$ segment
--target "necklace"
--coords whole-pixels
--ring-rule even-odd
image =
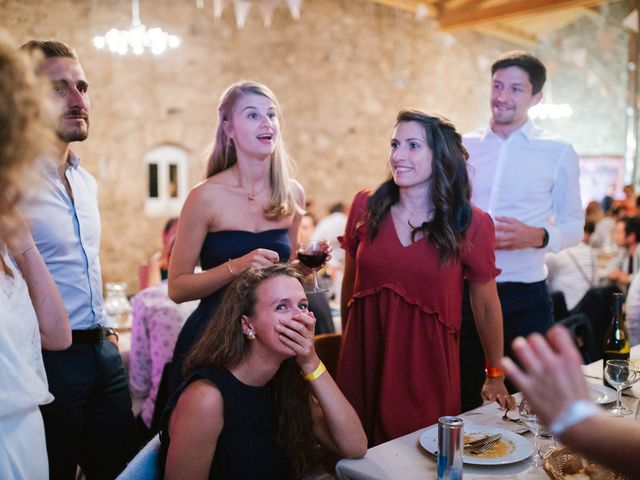
[[[255,201],[255,200],[260,193],[264,190],[264,186],[261,190],[253,194],[249,193],[245,188],[245,190],[248,196],[248,200],[251,201]]]
[[[258,191],[257,191],[253,193],[241,184],[239,185],[244,191],[247,195],[247,197],[248,201],[252,202],[256,200],[257,198],[265,189],[266,184],[264,182],[262,186]]]

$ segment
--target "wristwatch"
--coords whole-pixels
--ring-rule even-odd
[[[106,327],[105,329],[104,327],[104,337],[106,338],[110,336],[114,336],[116,337],[116,341],[119,341],[119,337],[118,333],[115,329],[110,327]]]
[[[537,248],[544,248],[548,246],[549,242],[549,234],[547,230],[548,229],[543,228],[544,232],[543,241],[542,245],[539,247]]]

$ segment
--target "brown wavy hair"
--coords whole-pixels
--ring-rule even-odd
[[[397,116],[396,125],[406,122],[415,122],[421,125],[424,130],[427,143],[432,152],[432,170],[431,183],[428,193],[435,210],[432,220],[413,227],[412,238],[421,231],[424,235],[425,239],[431,241],[440,253],[440,265],[459,259],[465,245],[464,237],[473,217],[470,200],[471,188],[466,165],[468,154],[462,143],[462,138],[450,121],[441,115],[428,113],[413,109],[400,110]],[[399,199],[399,189],[391,175],[368,199],[366,222],[371,240],[375,239],[379,230],[380,224],[391,208]]]
[[[231,368],[238,365],[249,354],[249,341],[245,337],[242,330],[242,316],[253,316],[258,299],[256,293],[257,289],[264,281],[281,275],[295,278],[302,286],[303,280],[297,270],[286,264],[278,264],[262,268],[247,270],[228,286],[220,306],[191,353],[186,359],[183,368],[185,376],[200,367],[219,368]],[[297,361],[293,357],[284,361],[272,380],[274,409],[276,416],[277,442],[290,460],[296,476],[301,477],[319,462],[319,454],[313,428],[311,409],[311,391],[307,381],[303,381]]]
[[[277,220],[285,217],[295,212],[300,213],[304,211],[296,202],[291,188],[291,182],[295,165],[293,160],[287,152],[283,139],[281,109],[275,94],[265,85],[250,81],[241,81],[228,87],[223,94],[218,105],[218,125],[213,150],[207,163],[206,177],[208,178],[220,172],[230,168],[237,163],[237,158],[234,143],[227,135],[224,130],[224,122],[230,120],[238,100],[246,94],[256,94],[267,98],[274,104],[280,128],[276,140],[274,153],[272,154],[270,168],[270,182],[271,194],[270,201],[264,212],[268,219]]]
[[[16,50],[5,36],[0,33],[0,212],[0,241],[7,241],[10,234],[10,225],[26,189],[37,182],[37,161],[41,156],[52,152],[55,140],[54,129],[54,118],[52,107],[49,102],[50,92],[48,83],[37,79],[35,72],[35,62],[24,52]]]

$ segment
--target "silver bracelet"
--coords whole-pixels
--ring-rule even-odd
[[[594,403],[586,400],[579,400],[575,401],[559,413],[549,425],[549,432],[555,437],[559,437],[564,431],[590,417],[597,414],[600,410]]]

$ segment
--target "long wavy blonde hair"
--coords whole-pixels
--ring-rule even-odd
[[[274,152],[271,157],[270,170],[270,179],[271,195],[269,203],[264,212],[268,219],[277,220],[285,217],[295,212],[303,212],[302,206],[298,205],[294,198],[291,186],[291,181],[294,168],[294,162],[287,152],[282,136],[282,121],[280,105],[275,95],[269,88],[262,84],[250,81],[241,81],[228,87],[222,95],[218,108],[218,124],[214,146],[208,161],[206,176],[208,178],[220,172],[230,168],[237,163],[236,149],[232,140],[228,137],[223,128],[224,122],[230,120],[238,100],[246,94],[256,94],[266,97],[274,104],[280,127],[280,132],[276,139]]]
[[[35,59],[12,46],[8,38],[0,31],[0,243],[8,242],[12,223],[18,205],[28,187],[33,186],[38,179],[36,161],[43,155],[52,153],[55,140],[53,111],[49,101],[50,95],[49,84],[37,78],[35,71]]]

